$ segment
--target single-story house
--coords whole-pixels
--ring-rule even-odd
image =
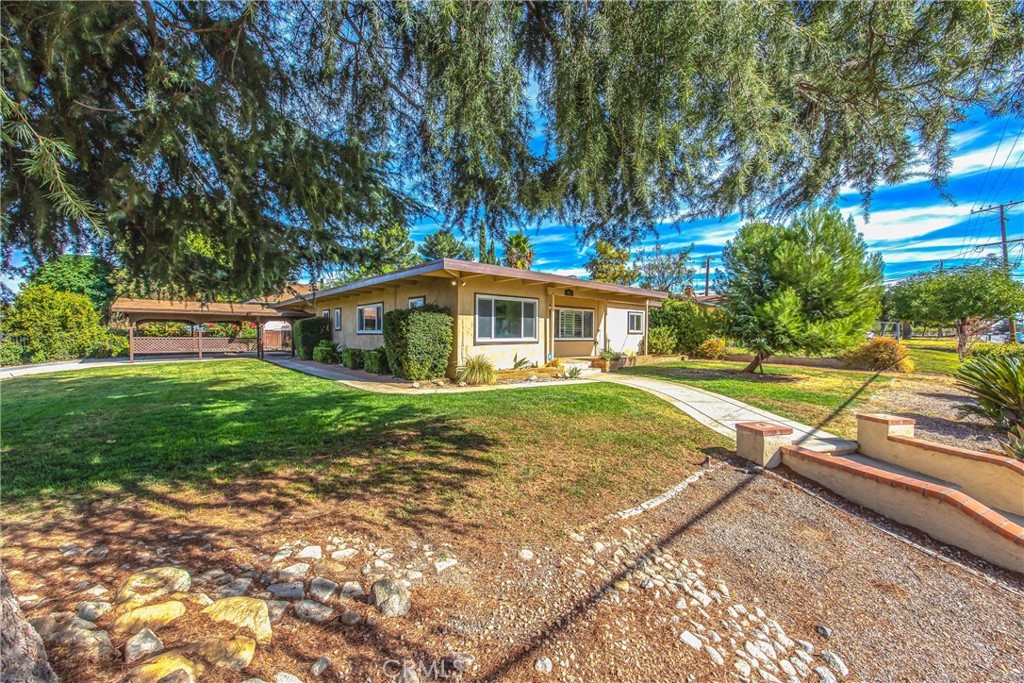
[[[280,310],[299,310],[329,318],[334,342],[341,347],[372,348],[383,346],[383,316],[388,310],[434,304],[447,308],[454,316],[452,367],[461,366],[470,355],[485,354],[498,369],[511,368],[516,357],[542,365],[553,359],[593,357],[605,350],[643,354],[650,308],[667,298],[667,293],[552,274],[454,259],[439,259],[427,263],[280,301],[275,306]]]

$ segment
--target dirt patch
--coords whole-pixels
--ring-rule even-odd
[[[980,421],[975,416],[959,417],[958,410],[963,404],[973,403],[974,399],[968,394],[957,387],[952,379],[939,376],[897,376],[888,386],[874,393],[861,408],[861,412],[884,412],[916,420],[915,433],[917,437],[953,446],[983,451],[999,450],[999,440],[1006,435],[991,425]]]

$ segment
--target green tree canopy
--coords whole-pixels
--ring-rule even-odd
[[[88,297],[96,309],[102,311],[111,302],[115,295],[112,279],[114,269],[106,260],[90,255],[65,254],[47,261],[30,273],[27,281],[29,285],[47,285],[58,291],[80,294]]]
[[[840,351],[859,343],[879,314],[882,291],[882,260],[879,254],[869,254],[865,243],[852,221],[843,219],[837,208],[806,209],[787,226],[756,222],[745,225],[723,251],[723,309],[727,317],[728,335],[756,355],[746,371],[755,371],[770,355],[795,352],[818,355]]]
[[[624,248],[618,248],[606,241],[598,240],[594,246],[594,252],[585,266],[592,279],[597,281],[625,285],[633,285],[639,276],[639,271],[629,266],[630,258],[630,252]]]
[[[926,273],[903,280],[892,287],[885,294],[886,313],[902,320],[908,320],[934,325],[952,325],[956,331],[958,342],[958,354],[962,360],[967,354],[972,320],[1008,317],[1024,310],[1024,283],[1014,280],[1004,265],[993,259],[978,264]]]
[[[507,236],[504,245],[504,265],[508,267],[528,270],[532,266],[535,256],[534,249],[529,237],[525,232],[521,231]]]
[[[418,248],[419,255],[424,259],[429,261],[444,258],[467,260],[473,260],[474,256],[473,249],[458,239],[450,229],[441,229],[426,236],[423,242]]]
[[[401,221],[413,191],[455,226],[483,220],[492,239],[502,240],[509,225],[551,216],[581,227],[580,240],[628,245],[663,222],[740,212],[774,218],[853,186],[869,201],[873,189],[921,171],[941,188],[950,168],[950,129],[976,107],[1017,116],[1024,111],[1024,6],[1013,1],[772,2],[718,3],[365,2],[227,2],[131,3],[5,2],[2,30],[3,216],[5,265],[15,249],[37,261],[71,247],[97,246],[100,253],[114,253],[131,273],[192,288],[272,289],[298,268],[313,270],[348,257],[344,248],[367,228]]]
[[[1,329],[5,337],[10,337],[22,343],[25,357],[33,363],[87,357],[104,341],[105,331],[100,324],[100,315],[86,295],[57,290],[47,284],[27,285],[17,296],[12,307],[5,311]]]

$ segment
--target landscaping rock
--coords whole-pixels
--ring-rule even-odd
[[[158,683],[196,683],[195,675],[183,669],[178,669],[159,679]]]
[[[341,588],[341,592],[344,597],[360,600],[365,598],[365,593],[362,587],[358,582],[352,581],[346,581]]]
[[[293,581],[291,582],[274,584],[268,587],[268,590],[274,598],[290,600],[301,599],[305,597],[305,591],[302,581]]]
[[[270,620],[272,623],[281,619],[285,614],[290,604],[290,602],[283,600],[267,600],[266,603],[268,609]]]
[[[45,639],[62,629],[76,615],[71,612],[60,612],[29,619],[29,623],[41,638]]]
[[[331,660],[327,657],[320,657],[310,666],[310,673],[315,676],[320,677],[331,667]]]
[[[171,593],[186,592],[191,588],[191,575],[183,569],[172,567],[159,567],[136,573],[129,577],[117,592],[115,602],[120,603],[131,601],[137,601],[141,604]]]
[[[832,633],[832,629],[828,627],[821,625],[816,626],[816,630],[823,638],[828,639]]]
[[[351,626],[357,625],[361,622],[362,618],[359,612],[350,609],[344,611],[341,616],[340,620],[344,625]]]
[[[311,580],[309,593],[314,599],[322,603],[328,603],[338,589],[338,584],[328,579],[318,577]]]
[[[195,647],[196,654],[212,666],[240,671],[248,666],[254,657],[256,649],[256,641],[252,638],[245,636],[235,636],[228,638],[210,638],[200,641]]]
[[[351,559],[359,553],[359,550],[354,548],[344,548],[331,553],[331,557],[333,560],[344,561]]]
[[[116,619],[114,626],[115,630],[136,634],[143,629],[158,630],[185,614],[186,608],[182,602],[175,600],[162,603],[135,608],[123,614]]]
[[[333,560],[328,559],[318,562],[314,570],[316,575],[333,581],[340,584],[350,575],[350,571],[343,563]]]
[[[450,554],[445,552],[442,552],[437,554],[434,558],[433,564],[435,571],[439,574],[448,569],[457,565],[458,561],[457,558]]]
[[[81,602],[78,606],[76,615],[80,618],[89,621],[95,621],[111,610],[112,604],[108,602]]]
[[[838,680],[831,670],[824,666],[820,666],[813,669],[813,671],[818,677],[818,681],[821,683],[838,683]]]
[[[161,651],[164,647],[162,642],[156,634],[151,630],[147,628],[141,630],[127,641],[124,647],[124,657],[127,664]]]
[[[311,565],[307,563],[300,562],[288,566],[278,572],[278,577],[281,582],[286,582],[298,579],[303,579],[309,572]]]
[[[532,561],[534,558],[534,552],[528,549],[524,548],[519,551],[518,556],[520,560],[527,561]]]
[[[254,634],[257,641],[261,643],[270,643],[272,636],[272,630],[267,602],[259,599],[246,597],[232,597],[219,600],[203,610],[204,614],[216,621],[226,622],[238,627],[248,629]]]
[[[158,656],[131,671],[130,680],[134,683],[166,683],[168,676],[180,671],[184,674],[177,674],[179,679],[184,675],[186,680],[195,681],[195,666],[193,662],[180,653],[169,652]]]
[[[695,650],[701,650],[704,644],[698,637],[689,631],[685,631],[680,634],[680,639]]]
[[[832,652],[826,651],[822,651],[819,655],[832,670],[840,676],[845,677],[849,675],[849,670],[847,666],[839,656]]]
[[[377,581],[372,585],[371,590],[370,602],[377,607],[380,612],[386,616],[400,616],[406,614],[411,606],[409,591],[404,585],[390,578],[385,578]]]
[[[278,672],[275,676],[274,683],[303,683],[300,679],[292,674],[284,672]]]
[[[311,545],[303,548],[295,557],[297,559],[308,559],[319,560],[322,558],[323,554],[321,546],[317,545]]]
[[[108,632],[103,630],[94,630],[72,627],[60,631],[47,639],[48,643],[65,646],[74,650],[75,656],[84,658],[93,662],[97,662],[111,653],[113,649]]]
[[[320,603],[310,600],[303,600],[294,604],[293,609],[295,616],[301,620],[313,623],[325,623],[333,619],[336,615],[334,610]]]
[[[213,595],[217,598],[238,597],[246,594],[249,590],[253,581],[251,578],[237,578],[222,586],[213,591]]]
[[[545,674],[550,674],[553,670],[553,663],[551,659],[545,656],[535,659],[534,667],[537,672]]]

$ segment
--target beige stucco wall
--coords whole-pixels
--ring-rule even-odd
[[[402,283],[369,291],[359,291],[349,294],[317,298],[315,305],[317,315],[322,315],[324,310],[330,311],[330,317],[333,341],[341,347],[370,349],[383,346],[383,334],[360,334],[356,332],[357,307],[361,305],[383,302],[385,313],[396,308],[406,308],[410,297],[424,296],[427,303],[439,305],[455,310],[455,287],[451,283],[450,278],[431,278],[423,282],[414,284]],[[334,330],[334,310],[339,306],[342,310],[342,331]]]
[[[549,323],[548,306],[549,297],[545,284],[525,284],[519,281],[505,281],[489,276],[482,276],[464,280],[458,287],[458,314],[456,322],[455,349],[455,364],[460,365],[470,356],[484,354],[490,358],[496,369],[507,369],[513,367],[515,357],[526,358],[539,365],[545,365],[548,348]],[[475,314],[477,294],[510,296],[537,300],[537,341],[524,342],[484,341],[476,339]]]
[[[642,353],[642,341],[645,333],[628,333],[628,311],[640,312],[643,316],[643,329],[646,330],[647,320],[647,313],[642,305],[632,306],[609,303],[607,314],[607,348],[622,353]]]
[[[939,452],[919,444],[902,443],[892,440],[889,436],[914,437],[914,425],[891,425],[862,418],[858,420],[858,440],[860,452],[868,456],[955,484],[960,487],[963,492],[990,507],[1019,515],[1024,515],[1024,475],[1018,468],[1008,467],[995,460],[971,457],[971,451],[964,451],[964,455]]]
[[[1024,554],[1021,547],[947,503],[904,489],[894,487],[848,472],[831,468],[799,457],[783,450],[782,463],[799,474],[815,481],[842,496],[899,522],[919,529],[941,541],[967,550],[992,563],[1019,572],[1024,571]]]
[[[551,294],[550,304],[553,309],[576,309],[593,311],[594,317],[593,339],[583,340],[557,340],[558,329],[557,324],[557,318],[552,317],[552,329],[556,338],[554,342],[554,353],[556,357],[590,357],[598,355],[604,348],[605,322],[604,314],[606,306],[604,301],[598,299],[565,295],[563,289]]]

